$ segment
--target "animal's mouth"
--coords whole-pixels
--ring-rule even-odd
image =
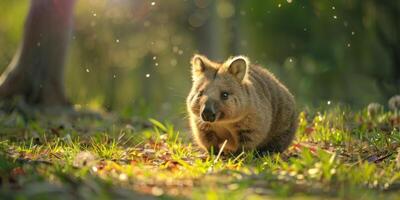
[[[217,118],[218,120],[222,120],[225,116],[226,115],[222,112],[219,112],[219,114]]]

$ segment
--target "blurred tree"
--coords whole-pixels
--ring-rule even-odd
[[[240,14],[241,0],[232,0],[232,4],[235,8],[233,16],[228,19],[229,30],[230,36],[228,44],[229,56],[234,55],[238,55],[243,53],[241,50],[242,37],[241,28],[241,19]]]
[[[389,76],[384,77],[378,75],[377,80],[380,87],[384,92],[387,99],[395,94],[400,92],[400,1],[392,1],[388,0],[384,1],[378,1],[374,0],[376,1],[371,1],[372,6],[376,8],[376,12],[373,27],[375,28],[378,39],[383,47],[385,48],[387,53],[391,60],[392,71]]]
[[[33,0],[31,4],[29,13],[26,19],[23,37],[22,44],[10,64],[0,78],[0,98],[5,99],[9,99],[19,95],[23,97],[26,102],[33,105],[56,106],[60,106],[69,105],[64,92],[63,79],[63,69],[65,57],[72,25],[72,17],[75,0]]]
[[[389,98],[400,91],[399,44],[399,25],[400,1],[382,0],[316,1],[299,0],[293,1],[267,1],[251,0],[243,2],[243,9],[247,11],[242,29],[248,32],[249,50],[252,59],[267,63],[269,68],[283,80],[294,93],[301,103],[317,105],[327,101],[341,102],[355,106],[363,106],[372,101],[385,102]]]
[[[188,10],[190,12],[188,20],[190,27],[193,32],[195,42],[197,47],[198,47],[197,51],[201,54],[207,55],[209,58],[218,60],[223,58],[221,44],[221,34],[219,34],[221,27],[221,23],[218,18],[216,11],[216,6],[217,2],[213,1],[205,1],[195,0],[192,8]]]

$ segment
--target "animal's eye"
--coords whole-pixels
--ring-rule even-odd
[[[229,93],[224,91],[225,92],[221,92],[221,99],[223,100],[227,100],[229,96]]]

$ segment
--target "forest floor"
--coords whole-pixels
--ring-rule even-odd
[[[297,137],[293,144],[285,153],[279,155],[259,156],[255,152],[243,153],[237,156],[209,156],[191,143],[189,132],[176,130],[172,124],[164,123],[151,119],[144,124],[111,116],[101,119],[93,117],[71,118],[61,116],[31,120],[16,112],[0,113],[0,199],[174,199],[178,198],[187,199],[280,199],[284,198],[305,199],[400,199],[400,116],[393,113],[381,111],[373,116],[368,115],[366,110],[354,111],[341,107],[337,107],[318,112],[301,112]]]

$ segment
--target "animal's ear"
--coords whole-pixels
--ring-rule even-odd
[[[203,76],[208,68],[209,68],[207,65],[208,59],[204,56],[196,54],[195,54],[192,59],[191,61],[192,69],[192,76],[194,81],[197,77]]]
[[[247,58],[243,56],[238,56],[231,59],[230,62],[228,69],[228,72],[231,74],[241,82],[245,77],[247,73],[249,63],[248,58]]]
[[[200,73],[204,71],[205,69],[204,63],[202,58],[203,56],[195,54],[192,59],[191,62],[192,68],[192,72],[195,73]]]

